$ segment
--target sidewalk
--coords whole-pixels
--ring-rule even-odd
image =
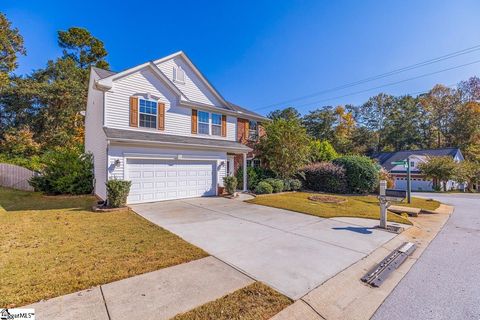
[[[169,319],[177,314],[182,313],[244,287],[255,281],[212,256],[201,259],[122,280],[26,306],[24,308],[35,308],[36,320],[53,320],[78,319],[101,320],[116,320],[137,318],[142,319]]]
[[[425,215],[412,219],[414,226],[391,240],[364,258],[327,281],[273,317],[272,320],[302,319],[306,320],[335,319],[370,319],[376,310],[410,269],[442,228],[453,211],[453,207],[442,204],[436,211],[436,214]],[[373,288],[360,281],[361,277],[373,266],[406,241],[415,242],[418,247],[409,258],[394,272],[390,276],[380,288]]]

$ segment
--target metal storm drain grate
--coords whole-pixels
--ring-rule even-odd
[[[374,287],[379,287],[388,277],[391,273],[399,267],[416,248],[415,244],[411,242],[405,242],[404,244],[395,250],[391,253],[376,266],[369,271],[361,280],[366,283]]]

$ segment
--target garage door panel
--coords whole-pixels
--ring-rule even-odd
[[[128,179],[132,181],[132,185],[128,200],[129,203],[137,203],[151,201],[156,201],[191,197],[215,195],[216,185],[214,177],[216,165],[214,161],[195,161],[173,160],[135,159],[128,159],[126,168]]]

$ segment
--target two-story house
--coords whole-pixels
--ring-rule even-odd
[[[394,162],[410,160],[411,180],[411,191],[433,191],[434,181],[425,176],[420,169],[419,165],[428,161],[429,157],[447,156],[452,157],[454,161],[459,162],[464,161],[464,158],[459,148],[444,148],[442,149],[412,150],[407,150],[395,152],[386,152],[378,153],[373,156],[385,170],[389,172],[393,179],[394,183],[396,189],[407,190],[407,170],[405,166],[396,164]],[[452,180],[449,180],[445,186],[447,190],[453,190],[463,187],[462,184]],[[443,182],[441,182],[441,187],[443,188]]]
[[[253,149],[246,144],[257,139],[261,122],[269,119],[226,101],[201,73],[182,51],[169,56],[142,64],[117,73],[96,68],[91,68],[85,124],[85,149],[94,155],[95,194],[102,199],[106,199],[106,181],[110,179],[121,179],[133,181],[127,203],[139,203],[191,197],[218,195],[218,186],[223,186],[223,176],[233,173],[240,166],[246,167]],[[246,191],[246,175],[243,187]]]

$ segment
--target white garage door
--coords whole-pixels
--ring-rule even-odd
[[[172,160],[134,159],[127,159],[127,179],[133,181],[128,199],[128,203],[137,203],[204,196],[211,196],[216,194],[215,171],[215,162],[211,161],[194,161]]]

